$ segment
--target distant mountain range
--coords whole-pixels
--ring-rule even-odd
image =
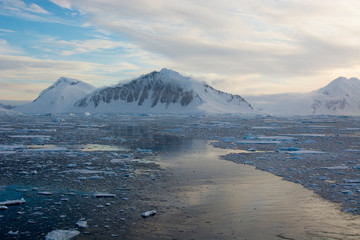
[[[254,107],[263,112],[275,115],[352,115],[356,116],[360,115],[360,80],[356,78],[352,78],[348,79],[344,77],[339,77],[324,87],[309,93],[296,93],[280,94],[268,95],[246,96],[247,100],[251,102]]]
[[[194,114],[261,114],[284,115],[360,115],[360,80],[356,78],[349,78],[339,77],[324,87],[309,93],[299,93],[267,95],[247,96],[246,100],[242,97],[217,90],[206,83],[192,78],[183,76],[177,72],[163,68],[160,72],[155,71],[128,82],[109,87],[98,89],[91,85],[78,80],[62,77],[49,87],[41,92],[39,96],[32,102],[16,107],[12,110],[24,113],[36,114],[82,112],[101,113],[167,113],[172,114],[176,113],[183,114],[187,113]]]

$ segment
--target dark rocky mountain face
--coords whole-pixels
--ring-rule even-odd
[[[226,93],[215,89],[204,82],[198,81],[189,77],[185,77],[176,72],[167,69],[163,69],[159,72],[155,71],[140,77],[128,83],[105,88],[97,91],[84,97],[75,103],[73,107],[91,111],[105,111],[114,112],[125,111],[136,112],[136,106],[141,106],[140,111],[153,112],[160,112],[164,111],[175,112],[196,112],[227,113],[252,112],[253,108],[245,99],[239,96]]]
[[[179,103],[183,106],[188,106],[195,98],[202,99],[192,90],[184,90],[180,85],[173,82],[167,82],[160,79],[159,72],[152,72],[128,83],[120,86],[111,87],[100,90],[90,97],[86,97],[75,103],[75,106],[84,108],[92,102],[96,108],[100,103],[100,102],[109,103],[113,101],[122,100],[129,103],[136,102],[139,106],[143,105],[145,101],[149,100],[151,104],[151,107],[155,107],[158,103],[166,104],[166,108],[172,103]]]

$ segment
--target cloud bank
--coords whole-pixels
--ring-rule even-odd
[[[87,37],[63,36],[46,36],[39,37],[37,49],[50,54],[47,60],[42,57],[22,56],[36,59],[42,63],[47,62],[52,63],[54,75],[59,68],[72,75],[85,76],[87,80],[92,76],[94,82],[105,76],[119,80],[165,67],[202,78],[219,89],[235,93],[276,93],[296,91],[309,91],[319,88],[340,75],[349,76],[360,76],[360,62],[358,56],[360,52],[360,15],[357,10],[360,9],[360,2],[353,0],[340,1],[336,0],[321,1],[299,0],[271,0],[267,1],[253,0],[196,1],[184,0],[135,0],[131,1],[117,0],[50,0],[52,4],[68,15],[66,19],[62,16],[64,24],[76,25],[89,33]],[[0,3],[7,9],[7,13],[36,21],[43,21],[44,16],[58,22],[61,17],[53,12],[50,7],[40,4],[1,0]],[[3,50],[4,56],[20,54],[21,48],[15,48],[11,52]],[[4,39],[0,44],[0,50],[12,43]],[[4,27],[2,32],[10,34],[12,30]],[[24,70],[22,74],[34,74],[34,67],[31,72]],[[77,71],[72,63],[79,63]],[[15,61],[9,61],[16,65]]]

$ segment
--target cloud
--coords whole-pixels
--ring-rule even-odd
[[[54,14],[53,13],[34,3],[26,3],[25,1],[17,0],[0,0],[0,15],[15,17],[22,19],[33,21],[51,23],[55,23],[71,25],[77,25],[77,22],[71,22],[71,20],[63,18]],[[75,11],[70,14],[77,14]],[[48,3],[42,3],[45,5]],[[70,13],[65,13],[68,14]]]
[[[23,53],[19,48],[11,46],[10,45],[5,39],[0,39],[0,54],[18,54]]]
[[[28,4],[20,0],[1,0],[0,3],[0,10],[1,8],[0,14],[7,15],[14,14],[21,15],[29,17],[34,17],[36,16],[32,14],[44,14],[46,15],[50,13],[38,5],[34,3],[30,3]]]
[[[8,29],[0,29],[0,32],[6,33],[14,33],[15,31]],[[2,33],[0,33],[0,34],[1,34]]]
[[[112,72],[115,72],[116,67],[119,67],[118,71],[125,70],[123,66],[128,66],[128,71],[134,70],[139,68],[139,66],[144,67],[150,63],[153,67],[149,69],[160,68],[165,64],[170,62],[169,60],[143,49],[137,45],[126,41],[112,40],[103,36],[98,36],[98,38],[92,38],[84,40],[64,40],[48,35],[32,35],[36,37],[36,44],[35,48],[45,52],[48,54],[63,57],[70,58],[77,55],[81,55],[81,58],[86,59],[90,55],[93,59],[90,61],[98,62],[105,66],[104,69],[107,69]],[[94,60],[94,56],[96,56]]]
[[[297,1],[238,1],[234,0],[218,1],[208,1],[204,4],[196,1],[173,1],[155,0],[150,2],[143,0],[131,1],[67,0],[65,1],[52,1],[63,7],[79,10],[91,25],[125,36],[135,44],[146,51],[158,54],[175,62],[182,69],[207,74],[213,73],[228,74],[261,74],[265,79],[267,75],[282,77],[289,77],[295,74],[311,75],[338,66],[357,66],[357,58],[360,48],[360,17],[356,11],[360,5],[358,1],[313,1],[307,0]]]
[[[96,51],[109,50],[119,48],[128,49],[132,49],[135,47],[130,44],[126,42],[117,41],[113,41],[105,39],[89,39],[84,41],[74,40],[70,41],[60,40],[54,42],[57,46],[61,46],[68,49],[61,52],[62,55],[74,55],[74,54],[90,52]]]
[[[41,37],[36,47],[48,52],[50,56],[62,59],[80,59],[80,56],[98,56],[103,62],[92,59],[93,63],[82,61],[58,61],[19,57],[14,60],[10,57],[8,63],[0,58],[0,68],[6,68],[2,74],[25,79],[27,75],[43,79],[41,72],[51,70],[53,75],[63,73],[76,75],[83,80],[90,79],[94,81],[105,76],[114,80],[114,73],[119,73],[127,69],[129,74],[138,74],[164,67],[206,78],[217,87],[234,93],[243,91],[267,91],[282,92],[295,87],[302,91],[317,89],[317,84],[323,84],[341,75],[351,74],[355,76],[360,73],[360,16],[357,11],[360,7],[360,2],[355,0],[330,0],[326,1],[296,0],[289,1],[283,0],[225,0],[221,1],[211,0],[205,2],[186,0],[135,0],[131,1],[119,0],[50,0],[63,9],[80,14],[81,21],[74,24],[88,31],[94,29],[99,33],[105,33],[106,36],[89,38],[84,40],[48,37]],[[38,5],[17,0],[0,0],[0,14],[11,14],[32,20],[45,21],[46,17],[58,21],[56,17]],[[9,42],[0,42],[0,53],[11,56],[16,52],[5,52]],[[63,23],[69,23],[72,19],[63,19]],[[22,71],[20,66],[26,66]]]
[[[48,14],[50,13],[38,5],[34,3],[27,4],[24,2],[20,0],[1,0],[0,2],[3,9],[15,12],[28,12],[40,14]]]

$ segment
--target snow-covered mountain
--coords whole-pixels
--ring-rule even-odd
[[[84,97],[75,103],[74,107],[74,111],[98,112],[109,113],[113,112],[124,113],[254,113],[252,106],[243,98],[238,95],[234,95],[222,92],[213,88],[204,82],[201,82],[189,77],[185,77],[174,71],[163,68],[160,72],[155,71],[140,77],[127,83],[101,89]]]
[[[75,102],[84,96],[92,92],[96,89],[94,86],[78,80],[69,78],[61,77],[52,85],[46,89],[42,91],[38,97],[33,102],[18,106],[14,110],[25,113],[38,113],[42,114],[49,113],[64,113],[69,111],[72,107]]]
[[[314,101],[311,107],[313,109],[313,113],[318,114],[324,114],[333,113],[347,115],[360,115],[360,80],[356,78],[352,78],[348,79],[344,77],[339,77],[330,83],[326,86],[314,92]]]
[[[253,106],[267,113],[277,115],[318,115],[322,114],[327,115],[360,115],[360,80],[356,78],[352,78],[348,79],[344,77],[339,77],[331,82],[326,86],[310,93],[294,93],[270,95],[249,96],[245,97],[251,102]]]

